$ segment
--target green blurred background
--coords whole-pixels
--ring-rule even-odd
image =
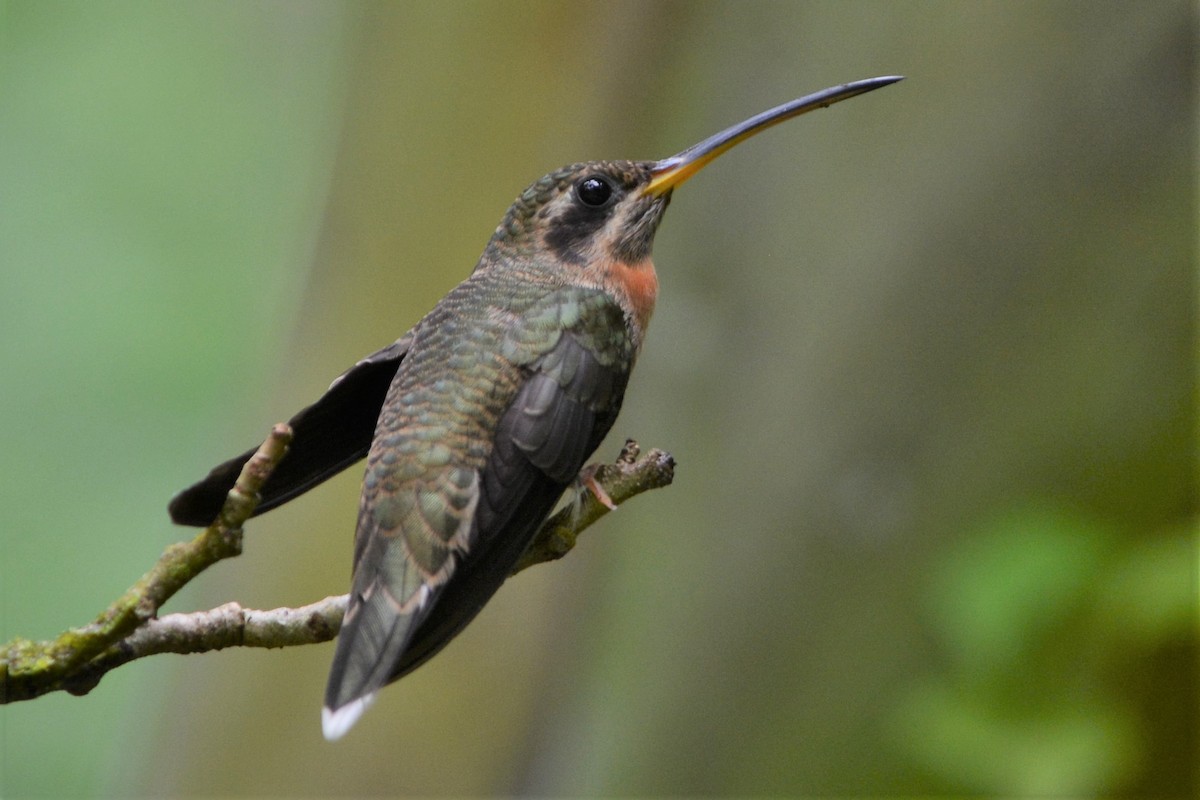
[[[928,794],[1194,796],[1197,791],[1196,173],[1197,11],[1192,3],[69,3],[0,4],[0,637],[48,637],[91,618],[181,536],[164,514],[171,494],[311,400],[352,361],[397,337],[469,271],[512,197],[541,174],[572,160],[663,157],[770,105],[846,80],[900,72],[907,81],[773,130],[733,151],[677,192],[656,244],[661,301],[622,416],[599,455],[611,459],[627,435],[676,454],[677,485],[637,500],[589,532],[568,559],[521,574],[438,659],[389,690],[343,742],[322,741],[318,708],[332,646],[146,659],[114,672],[87,698],[57,695],[0,709],[0,796]],[[256,608],[303,603],[346,590],[359,470],[250,525],[244,557],[214,568],[167,607],[178,612],[235,600]]]

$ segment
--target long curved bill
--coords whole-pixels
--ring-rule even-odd
[[[817,108],[824,108],[845,100],[902,80],[903,76],[883,76],[853,82],[829,88],[797,99],[768,110],[716,134],[675,155],[657,162],[652,169],[653,178],[642,191],[647,194],[662,195],[685,181],[727,150],[768,128]]]

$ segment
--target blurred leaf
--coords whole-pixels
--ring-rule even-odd
[[[1131,754],[1136,752],[1136,730],[1130,719],[1115,708],[1096,703],[1026,713],[991,703],[965,687],[931,683],[912,692],[894,719],[904,718],[903,724],[893,726],[893,736],[938,782],[964,794],[1006,797],[1077,796],[1103,794],[1129,776]]]
[[[937,570],[929,596],[930,615],[952,659],[968,673],[993,673],[1008,670],[1037,642],[1054,631],[1078,607],[1112,545],[1113,533],[1061,510],[1035,507],[1015,510],[968,533]]]
[[[911,689],[889,716],[893,739],[929,772],[957,790],[1000,795],[1105,794],[1135,777],[1150,755],[1152,729],[1138,720],[1137,703],[1112,676],[1139,667],[1135,653],[1195,633],[1195,541],[1188,531],[1166,532],[1150,540],[1120,540],[1112,528],[1045,505],[1017,508],[976,528],[942,559],[928,587],[927,606],[933,634],[949,658],[944,668]]]

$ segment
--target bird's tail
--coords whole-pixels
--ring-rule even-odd
[[[389,681],[392,672],[411,636],[415,621],[412,614],[397,610],[385,592],[376,592],[362,599],[354,594],[340,634],[328,681],[322,715],[322,725],[325,738],[330,741],[338,739],[348,731],[374,699],[377,691]]]

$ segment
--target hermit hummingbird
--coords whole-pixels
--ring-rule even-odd
[[[508,577],[544,520],[613,425],[656,302],[659,283],[650,257],[653,238],[675,188],[729,148],[780,122],[896,82],[900,76],[886,76],[835,86],[772,108],[660,161],[597,161],[570,165],[540,178],[519,195],[494,232],[473,272],[398,341],[363,359],[335,380],[322,397],[290,419],[295,436],[289,453],[264,485],[256,514],[275,508],[366,457],[354,545],[351,593],[329,675],[322,718],[325,738],[338,739],[352,726],[382,687],[426,662],[468,624]],[[176,495],[168,507],[179,524],[206,526],[215,518],[252,450],[214,468],[206,478]]]

